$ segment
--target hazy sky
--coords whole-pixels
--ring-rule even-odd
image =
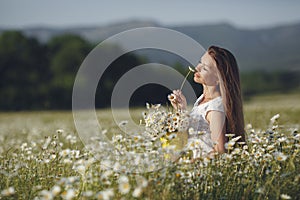
[[[201,24],[224,22],[229,22],[236,26],[246,28],[268,27],[280,24],[300,22],[300,1],[296,0],[254,0],[250,1],[242,0],[214,0],[212,1],[190,0],[110,0],[106,1],[96,0],[0,0],[0,27],[13,28],[19,28],[39,25],[55,27],[66,27],[80,25],[104,25],[120,21],[125,21],[130,19],[153,20],[164,25]]]

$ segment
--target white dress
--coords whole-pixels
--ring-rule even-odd
[[[186,146],[188,150],[192,150],[193,152],[193,158],[197,158],[202,156],[212,151],[214,147],[214,144],[211,138],[211,134],[209,124],[206,118],[208,112],[213,110],[215,111],[219,111],[224,113],[224,108],[221,97],[218,97],[211,100],[202,104],[199,104],[203,98],[203,93],[197,100],[195,103],[193,108],[190,113],[189,130],[189,136],[187,146]]]

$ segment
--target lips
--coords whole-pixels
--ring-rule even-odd
[[[194,77],[199,78],[200,78],[200,74],[198,73],[194,73]]]

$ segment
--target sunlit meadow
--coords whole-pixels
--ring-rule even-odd
[[[277,95],[257,97],[245,103],[244,107],[247,136],[247,145],[240,144],[234,135],[230,135],[230,140],[226,145],[228,152],[221,155],[215,154],[190,162],[188,152],[182,153],[180,158],[173,162],[168,162],[163,168],[155,169],[152,164],[156,162],[155,158],[162,157],[168,161],[171,151],[164,147],[159,132],[156,140],[138,132],[132,137],[125,136],[113,123],[110,110],[98,110],[99,121],[103,129],[99,131],[109,137],[117,150],[117,154],[122,155],[123,159],[111,159],[104,142],[98,141],[102,149],[96,159],[90,149],[82,144],[76,131],[71,112],[34,112],[0,113],[0,199],[300,199],[300,135],[299,131],[300,121],[300,107],[299,103],[300,95]],[[147,111],[147,107],[131,110],[132,117],[144,127],[146,122],[142,113]],[[131,170],[127,164],[129,160],[133,163]],[[118,114],[124,115],[121,109]],[[145,156],[140,157],[135,152]],[[170,139],[164,134],[163,138]]]

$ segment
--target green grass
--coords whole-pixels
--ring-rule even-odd
[[[251,123],[254,127],[259,128],[266,128],[269,124],[269,119],[274,115],[278,113],[280,114],[280,123],[287,125],[296,125],[294,124],[300,125],[300,94],[294,93],[292,94],[282,94],[259,96],[252,98],[250,101],[244,102],[244,109],[245,123]]]
[[[193,163],[188,163],[188,154],[182,157],[181,162],[174,163],[166,161],[166,167],[150,172],[138,173],[132,173],[133,169],[145,171],[152,169],[151,163],[168,154],[162,153],[167,149],[161,149],[160,143],[152,143],[151,152],[161,152],[152,157],[145,163],[140,160],[134,165],[132,160],[149,151],[149,141],[141,137],[129,138],[125,135],[121,138],[117,135],[123,132],[114,123],[109,109],[97,110],[98,118],[102,128],[107,130],[107,135],[114,138],[113,145],[123,155],[116,161],[109,146],[99,146],[96,159],[88,148],[84,147],[77,134],[71,111],[12,112],[0,114],[0,199],[33,199],[37,197],[44,199],[175,199],[281,199],[288,198],[299,199],[300,171],[300,135],[294,130],[299,129],[300,121],[300,107],[299,102],[300,94],[257,96],[244,104],[245,123],[253,126],[247,130],[249,141],[246,149],[232,147],[229,153],[202,158]],[[130,111],[132,118],[138,123],[142,117],[142,113],[147,108],[135,108]],[[275,120],[275,124],[270,124],[270,118],[276,114],[280,114],[279,122]],[[117,110],[120,118],[126,120],[126,110]],[[135,152],[141,154],[132,154],[127,152]]]

